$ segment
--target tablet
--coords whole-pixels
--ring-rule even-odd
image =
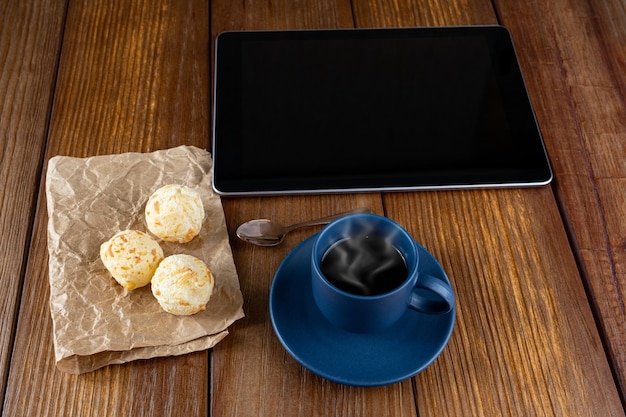
[[[214,161],[213,188],[223,195],[315,193],[535,186],[549,184],[552,175],[542,139],[525,86],[509,32],[502,26],[470,26],[462,27],[225,32],[217,36],[216,47],[212,154]]]

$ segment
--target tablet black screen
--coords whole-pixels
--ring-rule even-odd
[[[232,32],[221,34],[217,42],[213,148],[215,189],[225,194],[352,191],[382,189],[391,190],[535,185],[547,183],[551,177],[549,165],[508,32],[501,26],[481,27],[261,32]]]

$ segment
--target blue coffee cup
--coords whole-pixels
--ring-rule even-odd
[[[386,217],[367,213],[356,213],[339,218],[323,228],[313,243],[311,269],[313,297],[322,315],[336,326],[352,332],[363,333],[382,331],[395,323],[410,309],[429,314],[441,314],[449,312],[454,306],[455,298],[452,288],[444,279],[418,272],[419,254],[417,245],[409,233],[400,225]],[[371,289],[378,282],[390,280],[401,271],[396,268],[378,268],[378,264],[386,263],[398,254],[402,257],[405,276],[393,278],[395,282],[387,283],[376,292]],[[325,268],[331,258],[337,264],[339,272]],[[345,275],[351,275],[345,280],[360,280],[359,286],[344,284]],[[367,271],[382,270],[374,275]],[[345,247],[351,248],[339,253]]]

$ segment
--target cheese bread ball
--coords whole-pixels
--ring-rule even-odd
[[[155,271],[164,257],[163,251],[159,244],[146,233],[136,230],[126,230],[117,233],[111,238],[100,246],[100,256],[104,265],[118,283],[127,290],[132,290],[146,285],[150,282]]]
[[[214,287],[214,278],[208,266],[201,260],[193,256],[184,254],[177,254],[166,257],[161,263],[154,274],[151,285],[152,292],[162,308],[169,313],[177,315],[191,315],[205,309],[206,305],[210,298]]]
[[[190,241],[199,234],[205,216],[205,212],[200,195],[194,190],[186,186],[173,184],[160,188],[151,195],[145,207],[145,217],[148,229],[156,236],[168,242],[185,243]]]

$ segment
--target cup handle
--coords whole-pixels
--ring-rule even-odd
[[[455,302],[455,296],[449,284],[441,279],[430,275],[420,274],[417,285],[413,290],[409,302],[409,307],[414,310],[424,313],[431,314],[445,314],[453,309]]]

